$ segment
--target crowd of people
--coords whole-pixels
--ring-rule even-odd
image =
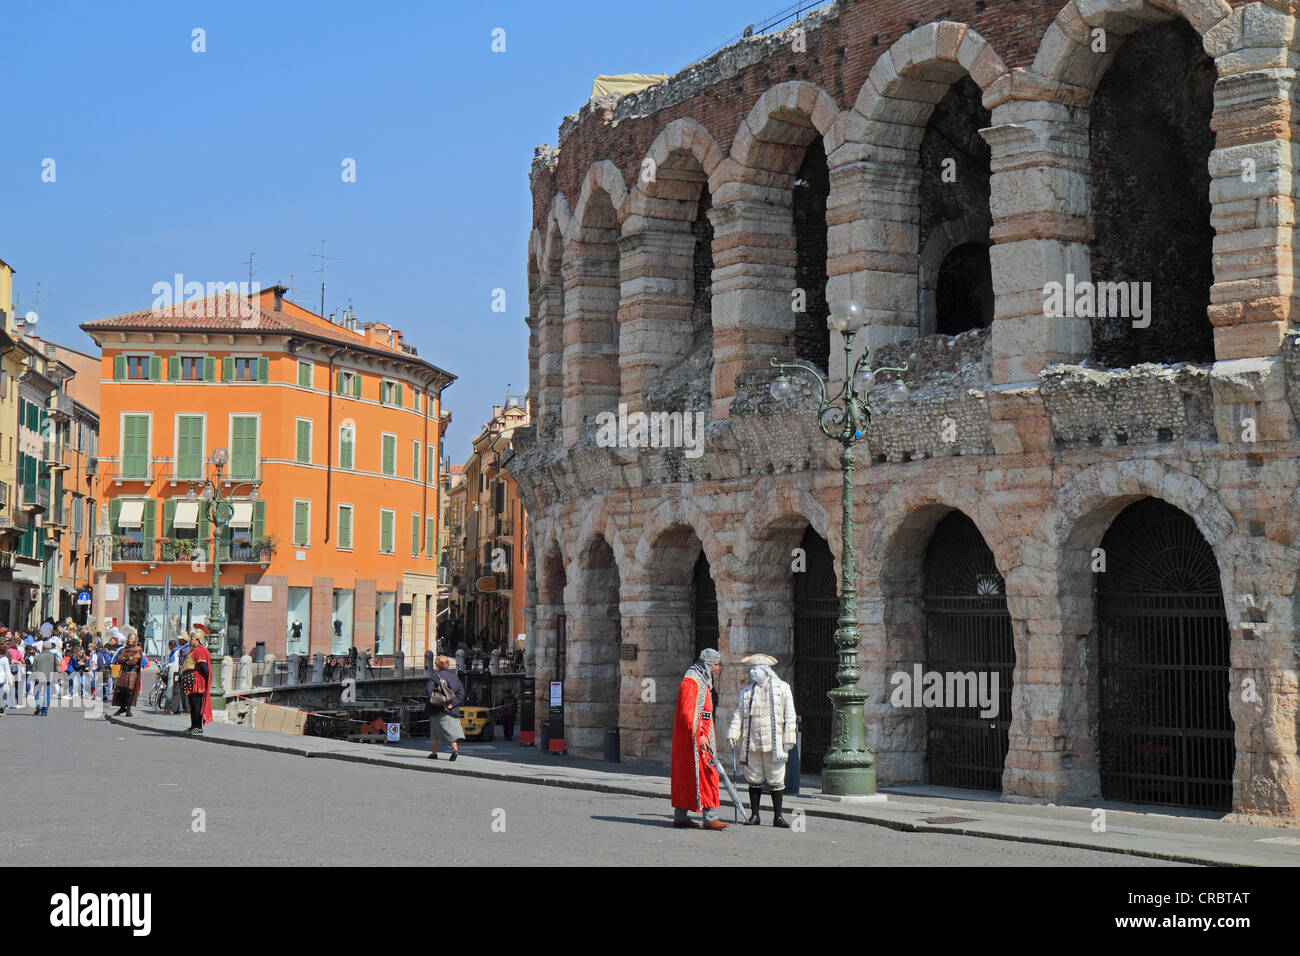
[[[34,716],[47,716],[53,699],[73,706],[89,706],[102,702],[117,708],[111,716],[132,716],[140,695],[144,670],[152,666],[133,626],[101,628],[48,619],[37,628],[12,631],[0,625],[0,717],[9,709],[33,708]],[[211,658],[198,629],[171,640],[164,665],[166,674],[165,710],[170,713],[188,713],[192,721],[188,733],[203,733],[202,727],[212,720],[210,692]]]

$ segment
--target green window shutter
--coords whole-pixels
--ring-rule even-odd
[[[167,498],[164,504],[164,516],[162,536],[171,538],[174,530],[173,525],[176,506],[176,498]]]
[[[336,372],[336,392],[343,395],[344,387],[343,371]]]
[[[125,417],[123,451],[122,474],[128,477],[142,478],[147,472],[149,449],[149,420],[147,416],[131,415]]]
[[[149,379],[153,381],[161,380],[161,356],[150,356],[149,363]]]
[[[412,471],[412,475],[413,479],[418,481],[420,478],[420,464],[421,452],[419,440],[413,440]]]
[[[356,398],[361,398],[362,392],[362,378],[360,373],[354,373],[353,378],[353,396]]]
[[[419,514],[413,514],[411,524],[411,553],[413,557],[419,555]]]
[[[176,452],[176,474],[182,477],[199,477],[202,473],[203,450],[202,445],[203,419],[199,416],[178,416],[178,446]]]
[[[204,381],[215,381],[215,357],[206,354],[203,359],[203,375]]]
[[[113,534],[119,534],[118,522],[121,506],[121,499],[115,498],[110,501],[109,508],[109,513],[110,529]]]
[[[352,509],[340,506],[338,510],[338,529],[336,545],[339,549],[347,550],[352,548]]]
[[[266,502],[263,500],[259,500],[254,503],[252,530],[252,536],[254,540],[260,539],[265,537],[265,514]]]
[[[402,383],[398,382],[395,388],[396,399],[395,403],[399,406],[403,406],[403,390]]]
[[[156,501],[151,498],[145,500],[142,525],[143,535],[143,544],[142,557],[146,560],[153,560],[155,528],[155,517]]]
[[[392,476],[395,472],[395,436],[387,435],[382,436],[382,454],[381,469],[383,474]]]
[[[259,357],[257,361],[257,380],[260,382],[269,382],[269,358],[265,357]]]
[[[294,501],[294,523],[293,542],[295,546],[302,546],[308,543],[309,502],[304,501]]]
[[[113,357],[113,378],[116,380],[125,380],[127,373],[127,365],[126,356],[120,354]]]
[[[312,366],[306,363],[298,362],[298,386],[310,388],[312,385]]]
[[[222,381],[234,381],[234,358],[231,356],[225,356],[222,360]]]
[[[208,503],[201,500],[199,510],[199,516],[197,524],[197,537],[199,545],[199,550],[206,553],[202,543],[209,537]]]
[[[426,518],[426,531],[425,536],[426,540],[425,547],[425,555],[430,558],[434,556],[435,540],[435,522],[434,517],[430,516]]]
[[[180,372],[181,361],[179,356],[173,355],[168,358],[168,379],[172,381],[179,381],[181,378],[181,370]]]
[[[232,424],[231,477],[250,478],[255,476],[256,465],[257,419],[253,417],[241,416],[234,418]]]
[[[389,511],[381,511],[381,552],[388,553],[393,550],[393,513]]]
[[[297,430],[296,439],[296,460],[300,463],[310,463],[311,457],[311,422],[299,419],[296,423]]]

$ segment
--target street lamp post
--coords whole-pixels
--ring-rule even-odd
[[[187,500],[194,501],[200,498],[208,503],[208,516],[211,523],[213,540],[211,556],[212,578],[209,619],[209,649],[215,653],[224,642],[226,619],[221,607],[219,582],[220,578],[220,549],[221,531],[233,516],[234,508],[230,500],[239,487],[250,486],[247,498],[256,501],[259,495],[258,488],[259,482],[255,480],[233,484],[226,482],[228,489],[224,495],[222,473],[230,457],[226,447],[216,447],[208,459],[215,470],[215,478],[204,478],[197,482],[191,482],[186,496]],[[225,693],[218,675],[217,683],[212,689],[213,696],[221,696]],[[196,493],[196,486],[202,486],[202,491]]]
[[[866,748],[863,707],[868,695],[859,688],[858,649],[861,637],[857,622],[854,560],[853,475],[855,460],[854,445],[869,432],[871,417],[868,393],[880,372],[906,372],[907,366],[868,370],[868,349],[864,351],[836,397],[829,396],[827,379],[814,365],[802,360],[782,364],[772,357],[770,365],[782,372],[769,388],[774,400],[789,400],[797,390],[785,373],[791,371],[810,377],[821,394],[816,423],[823,434],[844,446],[840,459],[843,479],[840,614],[834,641],[838,653],[837,686],[827,693],[832,703],[831,748],[825,753],[822,780],[823,793],[841,796],[863,796],[876,794],[875,756]],[[848,374],[853,340],[864,324],[863,308],[855,301],[836,305],[828,319],[828,328],[843,334],[846,369]],[[890,402],[904,402],[910,396],[899,377],[886,394]],[[807,395],[809,385],[804,381],[799,389]]]

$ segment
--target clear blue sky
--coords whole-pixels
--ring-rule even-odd
[[[179,272],[196,281],[244,281],[252,249],[256,282],[288,284],[293,269],[299,302],[318,308],[320,239],[328,238],[326,312],[352,304],[359,318],[395,324],[427,359],[460,377],[444,396],[455,418],[446,445],[453,463],[465,460],[474,434],[507,389],[522,394],[527,382],[526,254],[531,208],[527,177],[534,145],[556,142],[559,120],[585,103],[596,73],[673,72],[783,5],[782,0],[658,0],[654,3],[250,2],[77,2],[1,0],[4,147],[0,149],[0,257],[14,267],[21,311],[34,308],[40,281],[40,334],[75,348],[95,350],[78,323],[150,306],[153,285]],[[341,182],[343,158],[356,159],[357,182]],[[508,312],[491,312],[491,294],[506,289]],[[506,53],[491,52],[491,32],[506,30]],[[192,52],[194,28],[206,30],[206,53]],[[42,162],[54,158],[56,182],[42,182]]]

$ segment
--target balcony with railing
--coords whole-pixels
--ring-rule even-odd
[[[37,513],[45,513],[50,507],[50,491],[48,487],[38,484],[24,484],[19,487],[19,508],[26,511]]]
[[[69,456],[69,450],[66,442],[59,440],[48,440],[43,443],[43,462],[50,471],[62,471],[68,468],[67,460]]]
[[[147,539],[143,541],[119,536],[114,539],[113,550],[113,559],[127,562],[136,561],[154,561],[154,539]]]
[[[73,400],[68,394],[57,392],[49,398],[47,410],[49,417],[59,420],[66,420],[70,418]]]
[[[160,463],[169,461],[169,459],[150,459],[146,457],[134,456],[123,460],[116,458],[99,458],[98,462],[104,475],[112,478],[115,485],[119,486],[127,482],[139,482],[150,483],[156,475]]]

